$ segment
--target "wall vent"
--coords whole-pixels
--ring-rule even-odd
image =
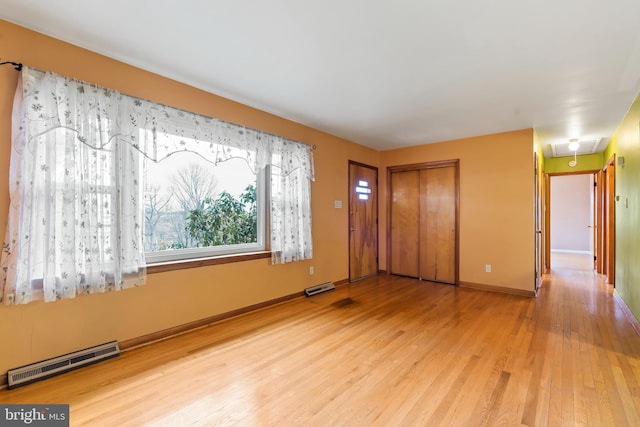
[[[28,384],[72,370],[118,356],[120,352],[117,341],[114,341],[93,347],[17,368],[8,371],[8,388],[10,389]]]
[[[307,288],[304,291],[306,296],[309,297],[320,293],[329,291],[335,289],[335,285],[331,282],[327,282],[319,285]]]

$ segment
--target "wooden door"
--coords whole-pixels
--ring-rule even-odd
[[[455,268],[456,248],[456,172],[454,167],[441,167],[439,168],[424,169],[420,171],[420,278],[426,280],[454,284],[456,280]]]
[[[443,161],[392,167],[388,167],[388,210],[388,264],[390,273],[446,283],[456,284],[458,275],[458,160]]]
[[[605,176],[604,172],[601,170],[595,174],[596,185],[595,189],[596,193],[595,210],[596,208],[596,217],[595,226],[596,232],[595,236],[596,240],[596,249],[595,260],[596,272],[600,274],[604,274],[604,268],[605,250],[604,248],[605,228],[604,189]]]
[[[349,161],[349,278],[352,282],[378,273],[378,204],[377,200],[378,186],[378,169],[374,167]]]
[[[390,266],[389,273],[394,274],[415,277],[419,277],[419,211],[420,207],[419,196],[420,174],[418,170],[391,172],[389,189],[390,199]]]
[[[605,263],[606,267],[605,273],[607,277],[607,283],[613,285],[615,280],[615,169],[614,164],[615,154],[607,164],[605,177],[606,183],[605,191],[606,195],[605,199],[606,221],[605,227],[606,231],[606,241],[604,242],[606,249]]]
[[[550,227],[551,223],[550,218],[550,206],[551,198],[550,200],[551,190],[551,180],[549,174],[545,174],[544,201],[545,199],[544,206],[545,204],[544,213],[544,255],[545,263],[544,261],[545,272],[549,272],[551,268],[551,231]]]
[[[534,201],[535,229],[534,242],[535,259],[534,288],[536,293],[542,282],[542,274],[543,268],[542,264],[543,254],[543,242],[542,219],[541,187],[540,183],[542,176],[538,159],[538,154],[534,151]]]
[[[598,237],[599,233],[599,227],[598,223],[599,217],[598,179],[598,173],[593,173],[593,194],[592,192],[593,207],[592,205],[593,210],[592,217],[593,215],[592,227],[593,255],[593,267],[594,271],[598,272],[598,265],[597,261],[599,249]]]

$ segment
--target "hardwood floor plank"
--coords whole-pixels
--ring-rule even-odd
[[[126,352],[118,358],[17,389],[0,391],[0,403],[70,403],[72,426],[142,426],[223,425],[264,426],[297,425],[311,426],[520,425],[530,426],[583,425],[640,425],[640,337],[602,278],[585,270],[556,268],[545,280],[537,298],[508,295],[385,275],[369,278],[311,298],[299,298],[243,315]],[[335,304],[347,297],[353,300],[352,304]]]
[[[419,425],[434,425],[440,422],[446,423],[446,418],[457,399],[461,397],[460,395],[463,388],[469,379],[477,364],[480,356],[474,355],[467,361],[464,367],[459,373],[434,411],[426,422]]]
[[[583,370],[581,367],[580,332],[581,328],[581,319],[576,317],[577,330],[571,334],[569,362],[573,368],[573,375],[572,382],[569,386],[572,390],[578,390],[584,385]],[[574,402],[573,400],[575,426],[589,426],[586,400],[587,396],[582,393],[573,393]]]
[[[540,316],[543,318],[536,322],[538,326],[534,329],[526,357],[531,369],[530,379],[528,383],[528,388],[521,422],[525,425],[530,426],[536,425],[536,420],[538,408],[540,401],[541,384],[543,376],[543,370],[546,359],[547,348],[549,339],[550,319],[546,316]],[[534,318],[535,319],[539,318],[540,314]],[[548,302],[546,306],[551,306]]]
[[[502,371],[494,388],[488,403],[483,410],[482,418],[479,424],[481,426],[491,426],[496,425],[496,415],[498,412],[510,378],[511,373],[504,371]]]

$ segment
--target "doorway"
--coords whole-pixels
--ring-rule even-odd
[[[597,226],[595,235],[596,247],[596,258],[594,261],[595,268],[598,273],[603,274],[607,277],[607,283],[615,286],[615,250],[616,244],[615,239],[616,215],[615,211],[616,177],[615,158],[616,158],[615,152],[606,163],[604,168],[596,173],[595,181],[597,185],[594,192],[597,201],[595,209],[596,225]]]
[[[349,256],[349,278],[350,282],[362,279],[377,274],[378,270],[378,168],[353,161],[349,161]]]
[[[542,166],[539,161],[538,153],[534,151],[534,204],[535,230],[534,243],[535,261],[534,288],[536,293],[542,284],[543,264],[543,245],[544,237],[542,229],[543,225],[542,219],[543,217],[542,188],[544,188],[543,173]]]
[[[601,178],[601,198],[598,202],[603,220],[602,228],[600,231],[601,246],[598,251],[597,256],[601,258],[602,262],[602,270],[597,272],[606,275],[608,284],[615,285],[615,154],[613,154],[606,164],[602,171]]]
[[[569,174],[552,176],[550,182],[551,207],[550,218],[551,227],[550,240],[552,263],[555,268],[586,270],[593,270],[594,248],[593,242],[594,214],[594,206],[595,202],[593,188],[594,176],[592,172],[587,174]]]
[[[607,276],[608,283],[613,284],[614,277],[615,215],[615,172],[612,159],[602,170],[592,170],[570,173],[545,174],[546,189],[545,196],[545,268],[548,272],[553,266],[559,268],[588,269]],[[589,206],[581,213],[583,219],[579,221],[574,218],[568,225],[585,227],[581,237],[582,247],[571,246],[567,248],[558,247],[557,231],[567,234],[567,229],[551,230],[552,207],[556,208],[555,204],[551,202],[551,193],[556,189],[552,182],[552,178],[558,178],[585,175],[585,186],[588,179],[590,188],[582,192],[583,196],[588,191],[590,202]],[[584,219],[586,214],[590,216],[587,224]],[[552,251],[555,256],[555,263],[552,259]],[[570,191],[566,196],[574,197]],[[585,239],[589,246],[584,246]]]

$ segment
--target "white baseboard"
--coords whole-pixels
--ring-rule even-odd
[[[560,249],[551,249],[551,252],[554,253],[562,253],[581,254],[589,255],[593,252],[589,251],[574,250]]]

